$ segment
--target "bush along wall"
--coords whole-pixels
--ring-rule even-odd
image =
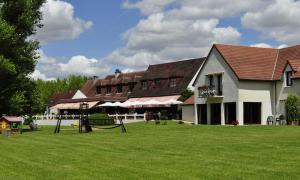
[[[289,94],[287,100],[286,104],[287,112],[287,118],[289,122],[289,124],[291,123],[295,125],[297,125],[299,124],[300,116],[300,97],[296,94]]]
[[[108,114],[97,113],[95,114],[91,114],[89,117],[89,121],[91,125],[100,125],[98,126],[112,125],[114,124],[114,120],[113,118],[108,116]]]

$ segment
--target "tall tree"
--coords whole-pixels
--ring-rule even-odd
[[[29,38],[36,33],[36,29],[42,26],[40,23],[41,17],[40,7],[44,2],[44,0],[0,0],[0,83],[0,115],[3,114],[25,111],[28,107],[33,100],[33,96],[34,84],[29,77],[29,74],[33,72],[38,58],[38,55],[36,51],[39,47],[39,43]]]

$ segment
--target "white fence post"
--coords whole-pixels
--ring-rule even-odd
[[[146,113],[143,114],[143,119],[146,120]]]

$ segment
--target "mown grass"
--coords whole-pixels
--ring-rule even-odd
[[[21,135],[15,135],[10,138],[0,137],[0,179],[131,179],[224,179],[300,179],[300,128],[293,126],[247,126],[241,127],[225,126],[203,126],[181,125],[170,122],[166,125],[156,125],[152,123],[143,123],[126,124],[128,133],[121,134],[120,129],[95,131],[88,134],[78,134],[77,131],[67,130],[63,131],[59,134],[53,134],[54,127],[41,127],[39,131],[33,132],[26,132]]]

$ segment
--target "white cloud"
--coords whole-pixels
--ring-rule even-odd
[[[269,44],[263,43],[258,43],[256,44],[251,45],[249,46],[254,47],[267,48],[271,48],[273,47]]]
[[[123,7],[125,8],[132,9],[138,9],[140,10],[142,14],[146,15],[150,15],[156,13],[158,13],[164,11],[165,7],[170,4],[176,1],[177,0],[147,0],[139,1],[135,3],[130,3],[129,0],[127,0],[123,3]]]
[[[38,70],[35,70],[30,76],[34,79],[36,79],[34,80],[40,79],[48,81],[51,80],[55,80],[55,78],[50,78],[46,77],[46,75],[42,73]]]
[[[42,6],[41,10],[43,17],[42,23],[44,26],[38,29],[36,34],[34,38],[38,39],[43,44],[53,41],[63,40],[68,39],[73,39],[77,37],[86,30],[87,30],[91,27],[93,23],[91,21],[87,21],[83,20],[78,17],[76,17],[74,13],[74,9],[73,5],[67,2],[59,0],[47,0],[45,4]]]
[[[188,0],[190,1],[166,0],[162,1],[158,0],[143,0],[135,3],[129,3],[127,0],[124,5],[125,8],[138,8],[146,17],[140,20],[138,24],[127,31],[122,35],[126,42],[126,45],[114,51],[105,58],[104,61],[109,64],[120,64],[125,69],[141,69],[145,68],[150,64],[160,63],[190,58],[206,56],[210,48],[213,43],[227,43],[234,44],[238,43],[241,35],[235,27],[229,26],[220,26],[218,16],[207,17],[196,13],[191,16],[189,11],[186,11],[186,8],[195,7],[201,10],[204,1],[200,1]],[[248,7],[249,3],[245,3],[241,9]],[[206,1],[209,5],[207,9],[211,8],[212,4]],[[219,1],[225,4],[225,0],[217,0]],[[232,7],[228,5],[229,11],[231,11]],[[154,6],[147,6],[150,4]]]
[[[96,60],[98,59],[92,58],[90,59],[84,56],[80,55],[76,56],[74,56],[66,63],[58,63],[58,65],[60,69],[65,75],[76,74],[80,74],[89,76],[93,76],[98,74],[101,73],[106,72],[110,69],[104,64],[100,62],[102,61]]]
[[[43,51],[40,51],[40,57],[35,71],[32,76],[35,78],[45,79],[46,80],[51,79],[58,77],[65,77],[69,75],[76,74],[76,75],[97,76],[104,76],[111,71],[111,69],[108,65],[104,63],[104,61],[93,58],[88,58],[82,55],[80,55],[74,56],[69,59],[61,59],[47,56]]]
[[[267,7],[262,10],[258,11],[256,10],[248,12],[241,18],[242,23],[244,27],[251,28],[261,33],[262,33],[263,37],[271,38],[276,40],[281,43],[291,44],[295,44],[299,43],[300,39],[299,33],[300,29],[300,23],[299,19],[300,15],[300,1],[290,0],[277,0],[273,3],[270,3]]]

